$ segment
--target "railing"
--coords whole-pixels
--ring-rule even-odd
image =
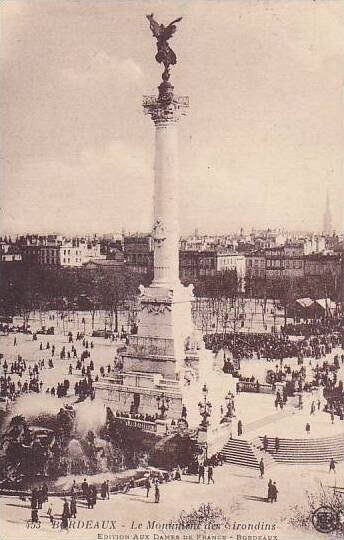
[[[137,428],[143,431],[154,433],[156,433],[157,429],[157,425],[153,422],[138,419],[119,417],[115,417],[115,420],[124,424],[129,427]]]
[[[275,387],[269,384],[257,384],[257,382],[239,381],[237,384],[237,391],[240,392],[264,393],[269,394],[274,394],[275,392]]]

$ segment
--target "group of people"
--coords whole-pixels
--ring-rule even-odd
[[[49,387],[46,389],[46,393],[55,396],[55,395],[59,398],[65,397],[67,396],[70,385],[70,381],[68,379],[64,379],[64,381],[62,382],[58,382],[55,389],[55,386]]]
[[[234,359],[238,360],[254,358],[257,359],[263,358],[269,361],[280,360],[287,358],[296,357],[301,359],[308,357],[319,359],[327,354],[331,353],[333,348],[344,344],[342,335],[338,331],[327,334],[312,336],[308,336],[298,341],[290,339],[287,333],[279,335],[263,333],[262,334],[254,333],[247,334],[227,333],[220,333],[208,334],[204,336],[206,348],[211,349],[215,352],[223,349],[231,354]]]
[[[209,462],[205,462],[207,463],[200,463],[198,467],[198,483],[205,483],[205,472],[207,475],[207,484],[211,484],[210,483],[214,484],[215,483],[214,478],[214,470],[213,465]]]
[[[321,321],[313,320],[304,322],[300,322],[295,324],[286,324],[281,328],[281,332],[286,335],[300,336],[311,337],[309,336],[326,335],[341,331],[341,322],[339,318],[329,318],[326,320],[319,320]]]
[[[44,367],[44,363],[35,363],[33,367],[26,362],[19,354],[18,359],[10,363],[9,364],[5,358],[3,364],[0,359],[0,367],[2,367],[3,373],[0,377],[0,397],[6,397],[11,400],[15,400],[18,395],[33,392],[37,393],[42,391],[43,383],[39,375],[40,370]],[[22,381],[23,374],[27,374],[29,378],[28,380]]]

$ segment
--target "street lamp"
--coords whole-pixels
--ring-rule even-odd
[[[212,404],[208,401],[207,402],[208,389],[205,383],[202,389],[203,397],[203,403],[200,401],[198,404],[200,414],[202,418],[201,426],[206,428],[207,427],[209,423],[208,419],[211,415],[212,408]]]
[[[235,416],[234,412],[235,410],[234,399],[234,395],[229,391],[225,397],[226,404],[227,408],[227,412],[225,416],[228,418],[231,418]]]
[[[161,396],[157,396],[157,398],[156,398],[158,410],[160,411],[160,419],[164,420],[165,418],[166,420],[166,413],[169,409],[169,404],[170,400],[169,398],[164,396],[164,394],[161,394]]]

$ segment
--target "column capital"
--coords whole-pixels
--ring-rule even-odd
[[[168,99],[164,100],[154,95],[149,96],[143,96],[143,106],[145,114],[150,115],[156,126],[164,126],[170,123],[174,123],[178,122],[181,116],[185,116],[189,105],[189,96],[181,96],[171,95]]]

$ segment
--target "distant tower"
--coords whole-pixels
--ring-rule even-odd
[[[330,205],[329,192],[327,189],[326,200],[326,204],[323,219],[323,232],[326,234],[331,234],[332,232],[332,219]]]

